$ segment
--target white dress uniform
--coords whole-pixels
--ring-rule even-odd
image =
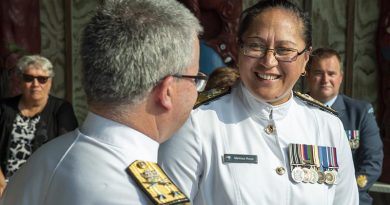
[[[157,158],[158,143],[136,130],[97,115],[90,112],[81,128],[53,140],[39,149],[31,156],[27,162],[10,180],[0,204],[9,205],[64,205],[113,204],[117,205],[122,204],[153,204],[126,172],[126,168],[134,161],[138,159],[156,162]]]
[[[159,149],[159,162],[170,177],[192,201],[196,205],[251,205],[264,204],[271,205],[275,204],[282,205],[355,205],[359,203],[352,158],[348,142],[341,121],[335,116],[308,104],[296,97],[292,97],[284,104],[276,106],[261,102],[254,97],[242,84],[238,83],[229,93],[192,111],[191,116],[180,130],[169,140],[161,145]],[[315,183],[296,183],[291,176],[288,148],[290,144],[306,144],[333,147],[337,149],[337,158],[339,167],[337,177],[337,184],[332,185]],[[226,160],[233,155],[239,160]],[[266,129],[271,124],[272,130]]]

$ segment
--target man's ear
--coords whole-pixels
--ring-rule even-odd
[[[173,104],[174,84],[174,78],[171,76],[167,76],[169,77],[165,77],[158,86],[158,87],[155,92],[156,98],[156,103],[160,104],[162,107],[168,110],[172,109],[173,108]]]

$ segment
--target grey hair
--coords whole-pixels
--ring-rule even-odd
[[[54,77],[55,73],[54,72],[52,63],[46,58],[42,56],[38,55],[27,55],[20,58],[17,63],[17,75],[21,76],[28,68],[30,65],[34,65],[36,67],[34,68],[40,69],[47,72],[48,73],[50,77]]]
[[[88,102],[120,105],[129,104],[134,104],[144,99],[147,94],[166,76],[184,72],[190,66],[194,59],[193,42],[202,29],[196,17],[186,8],[175,0],[107,0],[98,10],[84,29],[81,51],[83,66],[83,85]]]

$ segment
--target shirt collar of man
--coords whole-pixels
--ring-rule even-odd
[[[337,94],[335,97],[328,101],[323,104],[329,107],[331,107],[334,103],[336,100],[338,96]]]

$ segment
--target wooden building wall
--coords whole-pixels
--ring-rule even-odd
[[[76,115],[80,122],[85,118],[87,111],[86,99],[81,84],[82,80],[80,71],[81,67],[79,52],[79,47],[82,29],[93,13],[98,4],[97,0],[62,0],[64,1],[41,0],[41,22],[42,44],[42,55],[46,56],[53,62],[56,75],[54,81],[51,94],[68,99],[73,104]]]
[[[353,97],[366,100],[373,103],[374,107],[378,107],[378,70],[376,62],[375,49],[375,42],[377,23],[379,16],[378,0],[367,1],[361,0],[293,0],[311,13],[313,24],[313,48],[325,46],[333,48],[340,52],[344,61],[344,66],[347,66],[346,55],[348,50],[351,54],[352,70],[350,78],[346,77],[344,84],[351,83],[351,89],[345,92]],[[98,3],[96,0],[65,0],[61,1],[41,0],[41,12],[42,54],[48,57],[54,63],[56,75],[52,91],[53,94],[61,97],[65,97],[73,103],[78,119],[83,120],[86,114],[87,107],[85,101],[85,96],[82,90],[81,84],[80,71],[81,65],[78,53],[81,33],[83,25],[87,22],[91,14],[95,9]],[[348,27],[347,23],[348,19],[354,19],[354,27],[353,32],[348,41],[347,36]],[[254,4],[257,0],[243,0],[243,9]],[[348,16],[348,6],[354,6],[355,10],[353,16]],[[353,44],[347,48],[347,42],[352,42]],[[67,59],[71,59],[71,63],[66,64]],[[68,72],[72,74],[69,76],[65,75]],[[299,86],[303,85],[302,81]]]

